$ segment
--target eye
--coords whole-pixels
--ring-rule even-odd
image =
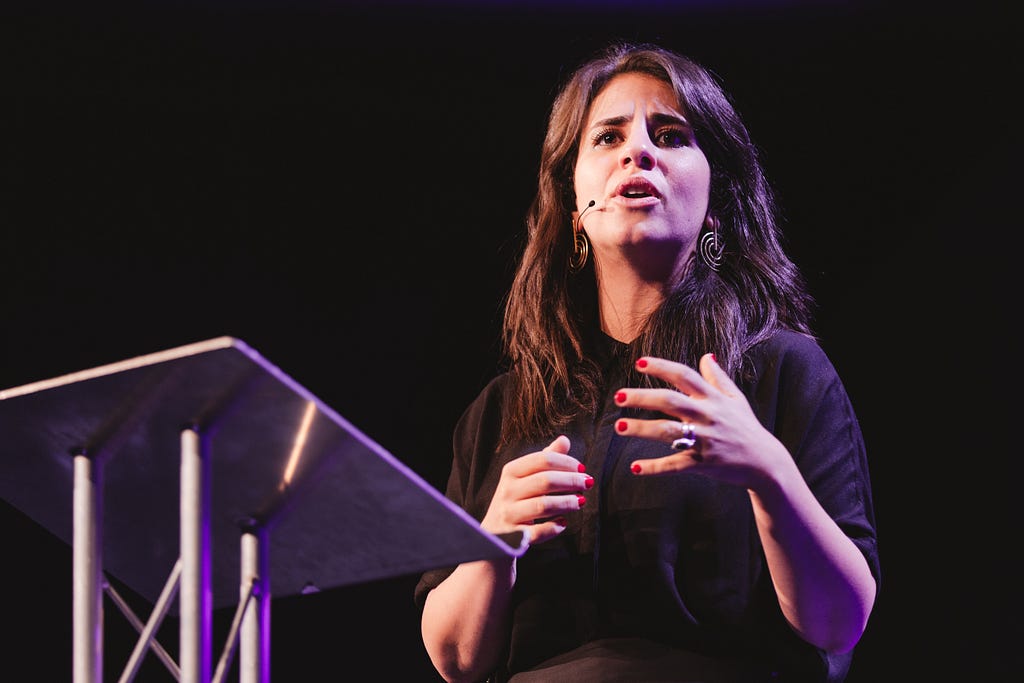
[[[657,131],[654,137],[654,141],[658,146],[671,148],[688,146],[690,143],[690,138],[686,130],[681,128],[665,128]]]
[[[621,136],[617,130],[613,129],[603,129],[595,133],[592,137],[592,144],[596,146],[606,145],[611,145],[621,140]]]

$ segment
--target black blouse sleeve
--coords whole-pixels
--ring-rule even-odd
[[[827,512],[864,554],[877,585],[880,581],[876,529],[866,449],[859,423],[844,386],[833,365],[817,342],[798,333],[783,333],[755,348],[751,355],[757,379],[748,397],[762,421],[788,448],[809,487]]]
[[[501,374],[488,384],[465,410],[456,424],[453,435],[453,458],[445,492],[447,498],[464,509],[477,520],[482,520],[497,484],[497,476],[501,469],[491,467],[493,458],[497,457],[496,446],[501,416],[501,399],[506,376]],[[451,574],[455,567],[451,566],[429,570],[423,574],[414,591],[414,600],[421,610],[429,592]]]

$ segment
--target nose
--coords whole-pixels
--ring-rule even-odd
[[[650,148],[650,140],[646,135],[634,134],[627,141],[623,149],[622,166],[626,167],[633,164],[643,170],[650,170],[654,168],[655,164],[655,160]]]

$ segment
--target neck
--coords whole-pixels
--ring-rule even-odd
[[[620,342],[629,343],[638,337],[651,313],[661,304],[665,297],[665,283],[641,279],[635,271],[627,270],[616,273],[612,276],[598,268],[595,272],[597,280],[597,293],[601,328],[606,334]]]

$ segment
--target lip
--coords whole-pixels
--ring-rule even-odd
[[[616,189],[615,196],[629,201],[652,198],[657,199],[661,199],[661,194],[654,184],[647,179],[641,176],[631,176],[621,183]]]
[[[617,186],[613,199],[617,202],[632,207],[640,207],[654,205],[660,203],[662,195],[651,181],[641,176],[637,175],[628,178]]]

